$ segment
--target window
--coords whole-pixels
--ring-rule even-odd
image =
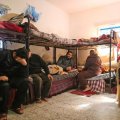
[[[110,31],[113,30],[116,32],[117,32],[117,33],[120,38],[120,24],[113,24],[115,25],[111,25],[99,26],[98,29],[98,36],[101,36],[103,34],[110,34]]]
[[[3,49],[3,42],[4,41],[0,40],[0,49]]]

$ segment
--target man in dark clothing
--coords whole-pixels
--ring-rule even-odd
[[[66,55],[64,56],[60,56],[60,57],[57,62],[57,65],[61,66],[63,69],[63,70],[68,72],[72,70],[74,66],[74,62],[72,58],[72,51],[68,51]]]
[[[40,56],[36,54],[34,54],[30,52],[29,53],[29,71],[30,75],[33,79],[33,83],[35,84],[35,93],[36,99],[37,101],[35,102],[39,102],[42,100],[40,99],[45,100],[46,100],[47,96],[48,98],[49,89],[50,91],[51,81],[49,81],[53,79],[53,77],[49,74],[49,70],[46,64]]]
[[[90,78],[95,76],[99,74],[101,74],[102,70],[101,71],[101,66],[102,62],[100,58],[95,52],[94,50],[90,50],[90,55],[87,57],[84,69],[83,68],[83,72],[82,70],[78,75],[79,86],[78,84],[79,89],[86,91],[91,89],[87,84],[87,78]]]
[[[21,114],[23,113],[23,109],[21,109],[21,104],[23,104],[25,97],[28,86],[27,76],[28,74],[28,70],[26,69],[27,64],[26,60],[27,56],[27,51],[23,48],[19,48],[21,49],[14,50],[10,50],[0,51],[0,118],[3,119],[7,120],[7,114],[8,110],[7,105],[9,89],[11,87],[17,89],[15,98],[13,104],[13,109],[16,113]],[[25,72],[24,70],[25,74],[23,74],[24,67],[26,71]]]

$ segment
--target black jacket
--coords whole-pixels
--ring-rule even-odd
[[[42,71],[43,69],[45,73],[47,76],[49,74],[49,70],[47,65],[46,64],[40,56],[36,54],[32,54],[30,58],[29,59],[29,72],[30,74],[41,73]]]
[[[27,77],[28,73],[27,68],[27,66],[23,66],[19,63],[14,60],[13,55],[13,51],[11,50],[3,50],[5,51],[0,51],[0,75],[5,75],[9,77],[7,78],[20,77]]]

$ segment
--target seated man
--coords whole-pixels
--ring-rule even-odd
[[[87,57],[84,69],[82,70],[84,71],[79,72],[78,76],[78,80],[79,84],[78,82],[78,88],[85,91],[90,90],[90,88],[87,84],[87,80],[85,79],[93,77],[99,74],[101,74],[102,70],[101,71],[101,66],[102,62],[100,58],[95,52],[94,50],[90,50],[90,55]]]
[[[8,77],[6,76],[1,75],[0,78],[0,120],[2,119],[7,120],[7,112],[8,110],[6,104],[7,106],[7,102],[9,93],[9,88]]]
[[[17,89],[15,98],[12,106],[13,110],[14,111],[19,114],[21,114],[23,113],[23,109],[21,109],[21,104],[23,104],[27,90],[28,86],[27,76],[26,78],[27,72],[28,72],[27,69],[25,69],[26,71],[26,75],[24,74],[23,73],[24,67],[26,68],[27,62],[26,63],[27,51],[23,48],[19,48],[21,49],[13,50],[9,50],[1,51],[0,54],[0,119],[8,120],[7,119],[7,114],[8,110],[7,105],[9,91],[9,87],[11,87]]]
[[[63,68],[63,70],[68,72],[72,70],[74,66],[74,62],[72,58],[72,51],[68,51],[66,55],[64,56],[60,56],[60,57],[57,62],[57,66],[58,65]]]
[[[49,70],[46,64],[39,55],[35,54],[34,54],[29,51],[29,71],[30,75],[33,79],[33,83],[35,83],[35,90],[36,102],[40,103],[41,101],[41,99],[45,101],[47,101],[48,94],[51,86],[51,81],[49,81],[53,79],[53,77],[49,74]]]

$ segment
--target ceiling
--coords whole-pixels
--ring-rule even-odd
[[[111,4],[118,2],[120,2],[120,0],[46,0],[49,2],[52,4],[53,4],[58,7],[69,13],[73,13],[87,10],[94,8],[103,6]]]

